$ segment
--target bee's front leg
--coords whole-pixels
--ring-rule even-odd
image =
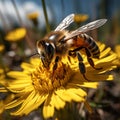
[[[53,73],[57,68],[58,63],[59,59],[59,56],[56,56],[55,61],[53,68]]]
[[[72,50],[69,50],[68,53],[69,56],[76,57],[76,53]]]

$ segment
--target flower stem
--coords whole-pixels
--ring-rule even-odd
[[[0,64],[3,70],[5,77],[7,76],[7,75],[4,62],[3,63],[1,52],[0,55]]]
[[[20,23],[21,23],[22,26],[23,24],[23,23],[18,10],[15,0],[12,0],[12,3],[14,7],[18,18]]]
[[[23,28],[24,27],[27,31],[27,29],[24,24],[23,22],[20,14],[16,3],[16,0],[11,0],[11,1],[13,5],[17,16],[20,24]],[[28,31],[25,37],[25,38],[30,48],[33,50],[35,46],[34,45],[31,41],[31,39],[28,33]]]
[[[60,109],[60,110],[56,112],[56,118],[59,120],[78,120],[79,119],[80,120],[81,116],[80,118],[79,112],[77,107],[77,103],[72,103],[74,102],[70,103],[66,104],[67,105],[63,108],[65,109]]]
[[[45,0],[42,0],[42,3],[44,15],[46,23],[46,28],[47,32],[50,32],[50,26],[48,21],[48,17],[47,13],[46,8]]]

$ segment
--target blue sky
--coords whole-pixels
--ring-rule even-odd
[[[49,16],[49,20],[52,24],[53,21],[56,25],[59,24],[60,21],[69,14],[73,13],[77,13],[88,14],[90,19],[88,20],[92,20],[97,19],[102,17],[100,14],[102,10],[102,7],[100,7],[100,4],[102,0],[45,0],[47,7],[47,11]],[[15,0],[17,4],[20,14],[22,19],[25,24],[29,24],[28,20],[26,18],[26,14],[33,11],[39,11],[40,15],[39,19],[40,25],[40,27],[44,27],[45,25],[44,15],[43,14],[41,0]],[[11,0],[1,0],[0,3],[0,9],[2,12],[5,18],[8,18],[6,19],[6,23],[8,23],[9,27],[11,23],[12,25],[12,22],[18,22],[18,20],[15,12],[14,9],[13,5],[11,4]],[[109,19],[113,17],[116,11],[120,11],[119,7],[120,3],[120,0],[105,0],[107,4],[108,5],[104,6],[105,11],[106,15],[105,17]],[[2,26],[1,20],[0,23]],[[5,2],[2,2],[3,1]]]
[[[49,7],[54,10],[56,16],[59,20],[62,16],[64,17],[69,14],[72,13],[79,13],[88,14],[92,17],[90,18],[95,17],[95,13],[97,18],[97,15],[101,9],[100,10],[99,6],[102,1],[103,0],[45,0],[46,3],[48,7]],[[118,10],[120,5],[120,0],[105,0],[107,4],[105,7],[109,10],[107,10],[108,17],[111,17],[114,13],[114,12]],[[29,1],[33,2],[33,1],[39,6],[41,6],[41,0],[17,0],[15,1],[20,1],[21,3],[22,4],[23,4]],[[64,9],[62,6],[62,1],[64,4]]]

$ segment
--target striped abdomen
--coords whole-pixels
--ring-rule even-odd
[[[84,47],[88,48],[88,49],[90,52],[93,58],[99,58],[100,54],[100,51],[98,46],[94,40],[93,39],[93,38],[86,34],[82,34],[78,37],[80,37],[84,39]]]

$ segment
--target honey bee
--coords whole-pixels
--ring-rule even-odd
[[[81,73],[86,80],[88,80],[85,75],[86,71],[85,64],[84,66],[82,55],[81,57],[80,50],[84,49],[89,63],[94,69],[102,69],[100,68],[96,68],[92,59],[92,58],[96,58],[99,59],[100,53],[99,47],[97,45],[93,38],[86,34],[86,32],[97,28],[101,26],[106,23],[107,19],[99,19],[89,23],[73,31],[69,31],[65,29],[70,25],[70,24],[74,22],[74,20],[75,14],[71,14],[62,20],[62,21],[57,27],[56,29],[48,34],[42,39],[37,42],[37,50],[42,62],[44,66],[45,67],[49,69],[51,63],[53,59],[54,61],[53,71],[55,71],[57,67],[57,65],[61,57],[67,55],[70,57],[77,57],[79,62],[78,66]]]

